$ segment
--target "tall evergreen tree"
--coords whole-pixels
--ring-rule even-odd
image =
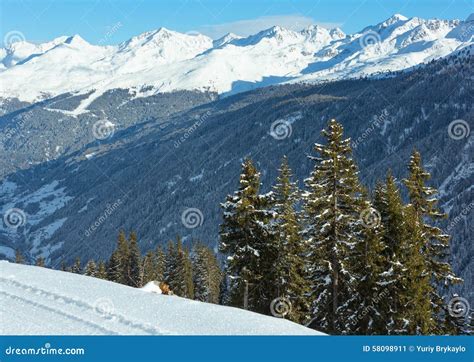
[[[127,285],[134,287],[142,287],[141,276],[141,255],[140,250],[138,244],[137,237],[135,232],[131,232],[129,239],[129,244],[128,251],[129,249],[128,258],[128,280]]]
[[[219,300],[218,304],[223,305],[229,305],[230,303],[229,292],[229,288],[228,277],[224,271],[223,276],[221,281],[220,288]]]
[[[269,238],[269,224],[270,214],[267,209],[268,203],[268,197],[259,195],[260,183],[260,174],[250,159],[246,159],[242,165],[242,171],[238,190],[232,195],[227,196],[226,202],[221,205],[223,209],[223,222],[220,228],[220,242],[219,247],[221,252],[227,255],[226,266],[226,271],[229,277],[229,303],[234,306],[241,307],[246,307],[251,310],[263,313],[268,313],[268,302],[262,281],[264,271],[261,265],[261,258]]]
[[[416,211],[412,204],[405,207],[407,231],[410,236],[408,245],[401,251],[405,269],[402,275],[402,288],[407,292],[402,294],[401,318],[405,322],[401,329],[394,331],[399,334],[408,334],[412,335],[417,334],[425,335],[435,333],[436,329],[436,321],[432,312],[432,302],[431,297],[433,292],[433,288],[430,284],[430,276],[423,251],[423,246],[424,242],[423,231],[416,217]]]
[[[156,270],[157,272],[156,263],[156,258],[155,254],[151,251],[148,251],[144,258],[143,259],[143,274],[142,281],[143,279],[143,284],[145,284],[151,281],[158,280],[156,277]]]
[[[191,260],[189,250],[188,248],[184,248],[183,259],[184,278],[185,288],[185,292],[184,297],[191,299],[194,299],[194,294],[193,271],[192,264]]]
[[[367,203],[362,195],[363,190],[358,178],[358,171],[351,154],[350,139],[343,139],[343,126],[332,119],[322,134],[327,140],[326,145],[315,144],[314,150],[319,154],[314,170],[306,181],[308,190],[304,198],[304,205],[306,226],[304,232],[311,248],[310,260],[313,303],[313,325],[324,331],[331,333],[345,333],[348,310],[347,299],[356,297],[350,287],[355,278],[351,269],[357,254],[358,244],[362,242],[361,233],[363,226],[360,219],[361,212],[367,208]]]
[[[378,182],[375,189],[374,202],[375,209],[379,212],[382,226],[382,241],[384,246],[383,255],[386,259],[386,263],[388,270],[384,272],[385,282],[382,293],[386,297],[379,301],[379,306],[386,321],[386,330],[384,334],[406,334],[407,320],[403,312],[406,304],[411,292],[406,283],[407,264],[413,253],[417,252],[417,245],[411,242],[412,239],[408,227],[407,216],[396,180],[389,171],[387,175],[385,183]]]
[[[175,293],[174,289],[176,285],[175,284],[175,275],[177,266],[176,263],[176,249],[174,244],[172,240],[169,240],[168,245],[166,256],[164,276],[164,280],[169,286],[171,290]]]
[[[271,202],[273,214],[271,223],[272,235],[271,251],[266,253],[267,258],[262,262],[267,264],[264,278],[267,290],[271,291],[272,299],[279,297],[287,298],[291,305],[290,313],[284,317],[297,322],[303,323],[308,321],[310,308],[308,295],[310,290],[310,286],[306,269],[307,245],[301,235],[301,225],[296,209],[299,198],[299,191],[296,183],[292,181],[292,172],[288,164],[288,159],[284,157],[279,171],[279,175],[271,193]]]
[[[129,274],[130,266],[129,268],[130,255],[129,244],[124,230],[120,230],[117,241],[117,250],[116,248],[117,253],[116,257],[118,265],[117,264],[118,273],[118,277],[117,282],[122,284],[129,285]]]
[[[426,273],[431,276],[432,291],[431,295],[431,299],[433,307],[432,314],[438,325],[437,333],[443,333],[443,327],[446,323],[446,302],[439,292],[444,289],[445,293],[449,286],[463,281],[460,278],[456,277],[448,261],[449,255],[449,241],[450,237],[444,233],[440,228],[436,226],[436,222],[442,220],[448,216],[441,212],[437,205],[438,201],[436,197],[437,189],[425,185],[431,176],[423,167],[420,152],[414,151],[411,157],[408,168],[409,172],[409,177],[403,181],[408,189],[410,202],[413,210],[413,216],[418,224],[422,240],[422,245],[421,252],[425,259],[426,265]]]
[[[107,280],[112,281],[118,283],[122,283],[122,278],[121,263],[121,259],[119,253],[118,249],[114,250],[107,264]]]
[[[166,258],[166,256],[163,250],[160,246],[158,246],[155,252],[154,259],[155,257],[155,280],[160,281],[164,281],[165,279]]]
[[[173,254],[170,254],[169,257],[174,259],[174,266],[171,274],[170,281],[170,285],[174,294],[184,297],[188,297],[192,293],[189,289],[188,280],[189,275],[188,266],[186,260],[186,254],[182,244],[182,240],[179,236],[177,237],[176,248]]]
[[[219,266],[219,263],[213,251],[207,247],[201,244],[195,244],[193,251],[192,261],[193,269],[194,295],[195,299],[200,301],[218,304],[219,302],[220,292],[220,288],[222,277],[222,273]]]
[[[168,253],[166,257],[165,280],[170,287],[174,294],[191,299],[194,297],[193,285],[192,266],[188,250],[183,247],[182,240],[178,235],[176,245],[173,245],[172,241],[169,242]]]
[[[352,258],[351,271],[356,276],[349,288],[353,290],[353,295],[349,297],[345,310],[347,318],[344,329],[345,333],[361,335],[387,334],[387,318],[390,311],[386,302],[389,292],[390,286],[393,282],[394,277],[389,269],[388,259],[385,253],[386,246],[383,241],[383,226],[376,222],[373,224],[367,225],[362,232],[363,241],[356,244],[356,258]]]

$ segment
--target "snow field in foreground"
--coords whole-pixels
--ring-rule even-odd
[[[0,335],[23,335],[50,334],[63,335],[88,334],[175,335],[323,335],[321,333],[289,321],[234,308],[199,302],[174,296],[161,295],[90,277],[38,267],[16,264],[0,261]]]

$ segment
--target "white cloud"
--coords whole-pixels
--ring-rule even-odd
[[[233,22],[211,25],[205,25],[197,29],[200,33],[210,36],[212,38],[216,39],[230,32],[238,35],[245,36],[251,35],[276,25],[292,30],[300,30],[310,25],[315,24],[328,28],[333,28],[342,25],[338,23],[329,23],[319,22],[310,17],[299,15],[282,15],[280,16],[264,16],[253,19],[241,20]]]

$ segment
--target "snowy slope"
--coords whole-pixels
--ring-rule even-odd
[[[107,90],[116,88],[139,89],[152,86],[155,93],[186,89],[208,90],[226,94],[277,83],[300,81],[310,82],[362,76],[404,69],[447,55],[473,42],[474,24],[471,16],[466,21],[410,18],[397,14],[379,24],[365,28],[361,32],[347,36],[339,29],[330,30],[314,25],[298,32],[276,26],[245,38],[229,34],[215,41],[201,34],[183,34],[162,28],[157,30],[144,33],[116,46],[98,46],[90,44],[79,36],[61,37],[44,44],[37,45],[26,42],[15,43],[4,49],[0,49],[0,98],[16,97],[28,101],[68,92],[85,92],[92,89],[96,90],[89,102]]]
[[[38,267],[14,264],[2,261],[0,265],[0,335],[59,334],[124,334],[141,335],[145,334],[164,335],[321,335],[321,333],[288,321],[238,309],[199,302],[172,296],[160,295],[90,277]]]

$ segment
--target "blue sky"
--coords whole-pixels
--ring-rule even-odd
[[[358,31],[368,25],[379,23],[396,12],[409,17],[416,16],[427,18],[464,19],[474,11],[474,0],[310,0],[173,0],[41,0],[0,0],[1,19],[0,24],[0,42],[10,32],[19,32],[20,36],[31,42],[43,42],[62,35],[78,34],[91,43],[112,44],[118,43],[142,32],[162,27],[183,32],[200,32],[215,38],[230,32],[246,35],[274,25],[280,25],[294,29],[300,29],[313,22],[328,27],[340,26],[347,34]]]

